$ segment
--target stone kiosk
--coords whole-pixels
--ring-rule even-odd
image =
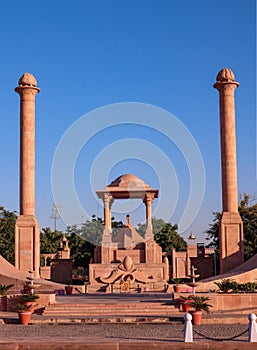
[[[127,174],[119,177],[101,191],[96,191],[98,197],[102,199],[104,204],[104,227],[101,246],[95,247],[94,260],[89,266],[89,279],[88,292],[101,291],[112,292],[144,290],[157,291],[163,291],[169,278],[168,270],[169,269],[167,257],[162,261],[162,249],[154,240],[152,228],[152,203],[154,199],[158,197],[158,190],[154,190],[135,175]],[[142,199],[146,206],[146,230],[145,237],[140,236],[137,232],[135,228],[130,222],[130,215],[126,216],[126,223],[119,233],[114,237],[112,237],[111,219],[111,208],[112,204],[115,199]]]

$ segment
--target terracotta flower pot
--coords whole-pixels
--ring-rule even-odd
[[[0,311],[7,311],[7,297],[8,296],[4,295],[0,297]]]
[[[28,325],[30,321],[31,317],[31,311],[19,311],[18,314],[19,319],[19,323],[23,325]]]
[[[191,301],[189,300],[183,300],[181,303],[182,311],[186,313],[190,311],[192,308],[188,303]]]
[[[181,285],[174,285],[173,288],[174,288],[174,292],[181,293],[183,288]]]
[[[66,286],[65,285],[65,289],[66,295],[71,295],[73,290],[73,286],[68,286],[70,285]]]
[[[202,317],[202,313],[204,312],[200,311],[193,311],[192,313],[191,311],[192,317],[193,325],[200,325],[201,323]]]
[[[37,304],[36,302],[26,301],[22,303],[27,306],[31,306],[30,307],[29,311],[32,313],[34,313],[35,308]]]

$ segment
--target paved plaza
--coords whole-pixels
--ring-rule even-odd
[[[110,321],[109,323],[100,322],[94,323],[86,323],[86,320],[81,317],[80,322],[72,324],[76,320],[69,317],[68,310],[66,318],[63,316],[51,324],[55,317],[45,319],[40,315],[32,315],[35,322],[28,326],[23,326],[16,324],[5,324],[4,321],[13,321],[17,317],[16,313],[1,313],[0,318],[3,322],[0,326],[0,349],[39,349],[118,349],[150,349],[154,348],[167,349],[256,349],[256,344],[247,342],[248,334],[247,330],[248,326],[247,318],[247,314],[241,316],[241,324],[237,324],[239,321],[236,315],[218,315],[214,313],[210,314],[206,320],[214,320],[219,318],[219,324],[211,324],[211,321],[200,326],[194,326],[194,343],[183,343],[184,327],[181,321],[173,322],[137,322],[119,323]],[[157,302],[161,301],[167,303],[172,297],[167,293],[159,294],[144,294],[140,295],[134,294],[126,295],[118,294],[114,295],[102,294],[97,296],[88,294],[83,295],[61,296],[57,296],[57,303],[65,303],[71,306],[79,301],[80,305],[88,303],[94,303],[100,307],[103,303],[115,303],[119,304],[131,302]],[[222,323],[223,318],[227,324]],[[77,316],[76,321],[80,320]],[[182,317],[184,313],[180,313]]]

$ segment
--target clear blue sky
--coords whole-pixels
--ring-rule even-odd
[[[111,104],[127,102],[145,103],[159,107],[173,114],[185,125],[198,145],[204,163],[206,184],[203,201],[198,214],[183,235],[187,237],[192,229],[200,241],[204,240],[204,232],[212,219],[212,211],[221,211],[221,193],[218,92],[212,87],[219,69],[230,66],[241,85],[236,91],[237,144],[239,193],[256,194],[256,4],[254,0],[139,0],[126,0],[28,1],[0,0],[0,23],[1,57],[0,75],[1,153],[1,180],[0,203],[10,210],[19,210],[18,200],[19,162],[19,97],[14,91],[20,76],[27,71],[35,75],[42,92],[37,95],[36,116],[36,210],[41,228],[54,225],[50,218],[53,199],[51,184],[51,172],[54,153],[60,140],[70,126],[87,113],[97,108]],[[118,125],[104,129],[96,117],[95,122],[100,132],[83,146],[78,156],[74,170],[74,185],[80,202],[86,213],[102,216],[102,209],[95,199],[93,186],[90,182],[90,171],[94,170],[94,161],[106,147],[110,147],[105,167],[95,172],[107,174],[108,183],[123,173],[133,173],[155,188],[160,188],[160,202],[168,191],[175,195],[161,204],[173,212],[170,219],[172,223],[179,223],[190,192],[190,171],[180,149],[156,130],[142,125]],[[116,152],[122,150],[120,141],[133,138],[145,140],[147,156],[136,159],[134,152],[129,155],[130,146],[124,148],[124,157],[112,164]],[[172,177],[168,170],[159,174],[158,166],[153,168],[149,156],[158,165],[158,156],[154,151],[155,145],[167,157],[176,175]],[[83,211],[74,213],[68,203],[61,203],[65,211],[69,211],[75,223],[80,222]],[[132,216],[132,221],[136,223],[145,220],[142,205]],[[100,189],[105,186],[98,177]],[[116,218],[123,219],[125,215],[116,214]],[[59,220],[58,228],[66,228]],[[165,166],[165,160],[161,160],[160,168]]]

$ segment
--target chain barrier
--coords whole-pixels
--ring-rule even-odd
[[[237,335],[227,338],[216,338],[210,337],[206,335],[200,333],[195,330],[193,330],[193,332],[202,337],[208,340],[219,341],[228,341],[233,340],[247,333],[248,333],[248,329],[246,329],[246,330]]]

